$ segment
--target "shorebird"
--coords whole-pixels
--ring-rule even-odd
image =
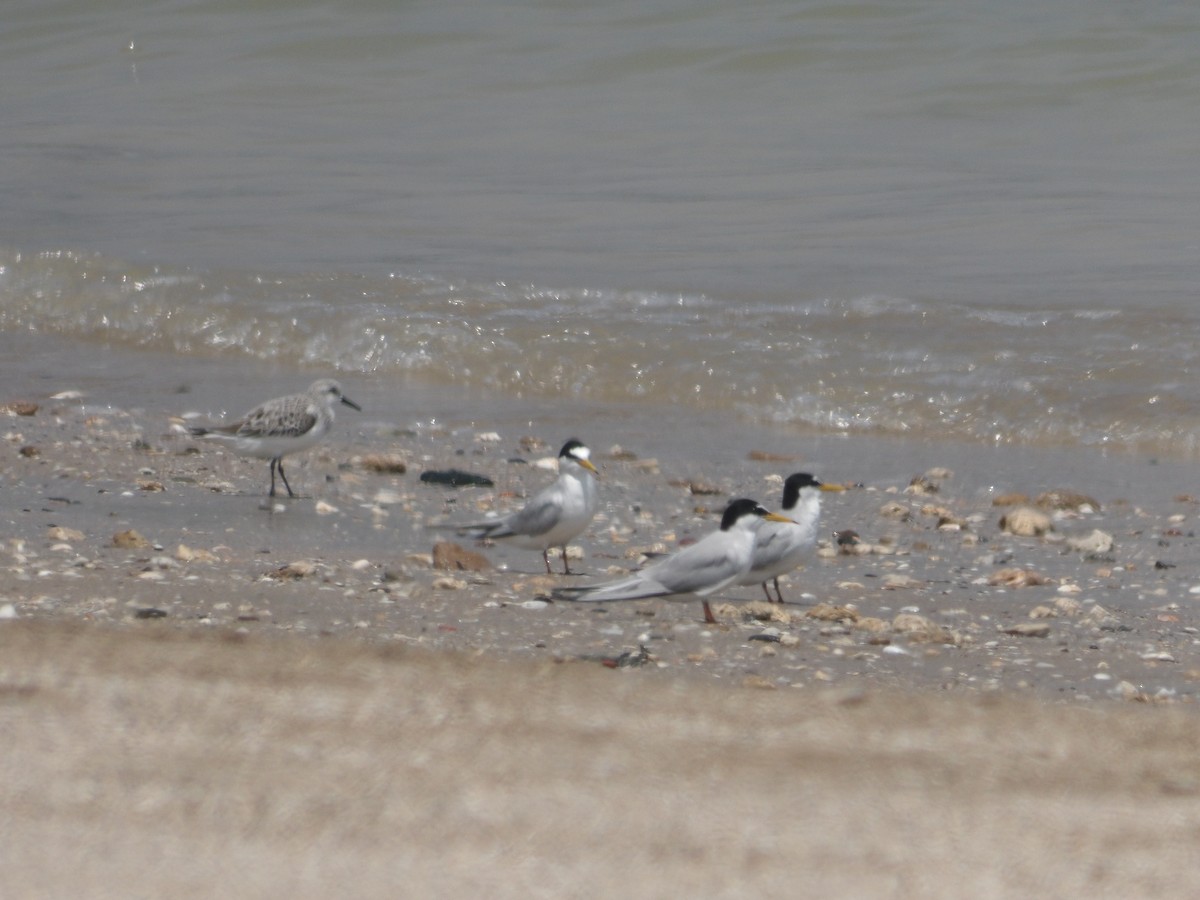
[[[518,547],[541,550],[547,573],[552,572],[548,554],[551,548],[561,547],[564,574],[571,574],[567,557],[567,544],[587,528],[595,514],[597,502],[596,484],[592,475],[598,472],[590,460],[590,450],[580,441],[572,438],[563,445],[558,455],[559,475],[557,480],[533,496],[523,508],[503,517],[457,526],[459,533],[482,539],[506,541]]]
[[[696,596],[702,598],[705,622],[715,623],[707,596],[732,584],[749,571],[753,556],[756,530],[765,522],[791,522],[786,517],[770,512],[752,499],[735,499],[725,508],[719,528],[695,543],[624,578],[595,586],[561,588],[551,593],[556,599],[593,602],[624,601],[651,598],[680,599]]]
[[[361,411],[360,406],[345,396],[338,382],[331,379],[318,379],[303,393],[276,398],[265,402],[234,422],[210,426],[187,424],[186,429],[194,437],[226,443],[241,455],[270,460],[270,497],[276,497],[275,473],[277,469],[290,498],[295,497],[284,472],[282,457],[314,446],[327,434],[335,419],[334,404],[339,403]]]
[[[739,585],[761,584],[768,601],[783,603],[778,577],[795,569],[816,544],[821,501],[820,494],[825,486],[809,473],[794,473],[785,480],[782,501],[782,514],[789,518],[790,522],[765,522],[757,533],[750,570],[737,581]],[[768,581],[773,581],[776,595],[773,599],[768,587]]]

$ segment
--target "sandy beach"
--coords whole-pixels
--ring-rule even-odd
[[[71,393],[56,399],[27,390],[5,418],[1,705],[10,746],[5,755],[6,882],[21,896],[175,896],[320,896],[351,883],[357,895],[390,895],[401,878],[417,893],[566,896],[701,894],[1003,896],[1038,890],[1106,896],[1189,896],[1197,826],[1197,610],[1194,515],[1182,464],[1143,459],[948,447],[880,443],[794,442],[761,430],[739,448],[727,433],[707,444],[630,417],[615,440],[592,442],[601,477],[602,513],[577,545],[572,582],[610,577],[710,530],[730,497],[747,494],[776,505],[782,475],[808,469],[845,490],[824,495],[823,548],[782,584],[788,604],[766,604],[753,587],[717,598],[718,626],[703,625],[698,603],[576,604],[546,601],[564,575],[546,576],[538,552],[461,541],[447,525],[512,506],[548,480],[562,430],[596,429],[597,419],[490,429],[482,419],[417,429],[347,412],[326,444],[288,463],[299,500],[268,503],[266,462],[240,459],[172,432],[170,416],[198,398],[160,393],[147,406],[95,405]],[[453,467],[488,475],[496,487],[456,489],[421,482],[420,472]],[[434,568],[436,542],[453,541],[487,560],[480,571]],[[345,389],[370,412],[387,401],[351,379]],[[1038,534],[1010,533],[1028,515]],[[858,540],[841,546],[832,535],[852,529]]]

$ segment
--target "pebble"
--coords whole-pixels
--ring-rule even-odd
[[[1017,507],[1004,515],[999,521],[999,526],[1002,530],[1017,536],[1041,536],[1052,530],[1052,523],[1050,517],[1039,510],[1028,507]]]
[[[379,474],[403,474],[407,472],[408,464],[406,459],[398,454],[390,453],[365,454],[358,460],[359,466],[367,471]]]
[[[0,607],[0,620],[17,619],[17,612],[13,603],[7,603]]]
[[[886,519],[906,520],[911,517],[911,512],[907,506],[895,501],[891,501],[880,508],[879,515]]]
[[[1049,583],[1048,579],[1030,570],[1013,567],[1009,567],[997,571],[987,578],[987,583],[992,586],[1001,586],[1013,588],[1019,588],[1043,585]]]
[[[442,484],[455,487],[466,486],[490,487],[495,485],[491,478],[481,475],[454,469],[441,471],[425,471],[419,476],[419,480],[427,483]]]
[[[446,541],[440,541],[434,545],[432,553],[432,564],[433,568],[444,571],[466,571],[479,572],[488,570],[492,568],[490,561],[482,554],[464,547],[454,542]]]
[[[134,529],[131,529],[114,534],[112,541],[112,546],[123,549],[143,549],[151,546],[149,541]]]
[[[316,564],[309,561],[301,560],[289,563],[276,569],[269,573],[267,577],[279,580],[292,580],[307,577],[313,574],[318,570]]]
[[[539,610],[547,608],[549,606],[548,601],[532,599],[524,601],[519,604],[520,608],[528,610]]]
[[[953,643],[955,639],[951,632],[923,615],[912,613],[902,612],[895,617],[892,622],[892,628],[895,632],[907,635],[912,641],[935,643]]]
[[[1094,498],[1076,491],[1059,489],[1047,491],[1039,495],[1035,501],[1036,505],[1043,509],[1076,511],[1082,513],[1093,513],[1101,511],[1101,506]]]
[[[1067,545],[1072,549],[1086,555],[1102,555],[1111,552],[1114,546],[1114,540],[1113,536],[1099,529],[1094,529],[1091,533],[1085,536],[1067,539]]]
[[[214,554],[207,550],[201,549],[195,549],[181,543],[177,548],[175,554],[175,558],[182,562],[216,562],[217,558]]]
[[[83,540],[85,536],[82,531],[62,526],[56,526],[49,529],[47,533],[47,539],[54,541],[61,541],[70,542]]]
[[[1141,696],[1141,692],[1130,682],[1123,680],[1108,690],[1109,694],[1117,699],[1128,700],[1136,700]]]
[[[1051,629],[1049,624],[1037,622],[1021,622],[1004,629],[1004,633],[1015,636],[1022,637],[1046,638],[1049,634]]]

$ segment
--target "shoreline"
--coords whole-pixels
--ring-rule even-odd
[[[513,400],[484,410],[447,407],[450,394],[413,391],[398,399],[367,379],[342,379],[364,413],[342,410],[330,436],[319,448],[288,458],[289,475],[305,499],[266,504],[267,466],[172,433],[170,418],[184,411],[237,412],[303,376],[247,386],[243,371],[225,369],[215,384],[191,381],[200,369],[187,367],[134,405],[123,406],[140,374],[118,384],[73,379],[85,396],[54,400],[15,391],[1,401],[32,398],[44,405],[33,417],[8,415],[3,487],[5,556],[14,580],[3,605],[12,617],[132,623],[137,609],[159,609],[167,626],[330,634],[527,659],[615,658],[644,649],[654,667],[692,677],[800,688],[853,682],[921,690],[1016,690],[1046,698],[1131,699],[1190,704],[1200,695],[1200,591],[1194,524],[1200,505],[1189,493],[1184,463],[1011,448],[969,448],[863,438],[802,437],[691,414],[666,422],[616,409],[541,408]],[[765,609],[753,587],[713,598],[723,610],[721,628],[703,628],[691,603],[643,602],[607,605],[544,603],[562,577],[543,574],[539,553],[502,546],[479,548],[440,527],[510,507],[554,477],[542,465],[569,435],[586,439],[600,468],[601,513],[577,544],[585,576],[600,580],[637,566],[640,550],[663,552],[711,530],[729,498],[746,495],[776,507],[783,476],[801,469],[849,489],[823,496],[823,552],[783,581],[790,604]],[[1023,494],[1029,503],[1055,489],[1090,495],[1097,508],[1049,510],[1051,529],[1042,537],[1013,536],[999,527],[1002,495]],[[434,542],[454,539],[487,557],[492,569],[448,574],[430,567]],[[496,489],[449,489],[419,482],[422,469],[454,467],[489,475]],[[378,474],[362,464],[374,454],[405,460],[406,474]],[[832,533],[854,530],[871,552],[836,553]],[[1070,547],[1099,530],[1114,546],[1090,554]],[[114,535],[129,529],[145,536],[146,547],[114,548]],[[930,472],[918,494],[909,482]]]

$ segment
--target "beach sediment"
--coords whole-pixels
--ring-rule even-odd
[[[716,432],[703,444],[638,417],[525,420],[519,431],[479,418],[414,430],[386,420],[381,396],[361,382],[348,388],[376,418],[338,422],[328,442],[288,463],[300,500],[267,501],[261,462],[199,448],[169,426],[176,407],[164,397],[139,407],[36,396],[4,421],[0,711],[6,722],[6,885],[114,897],[130,882],[167,894],[324,896],[350,882],[361,896],[384,895],[402,877],[421,891],[561,896],[576,890],[677,892],[681,885],[713,897],[790,891],[800,870],[810,893],[1006,896],[1051,884],[1061,891],[1188,896],[1195,830],[1197,645],[1196,505],[1171,462],[1036,455],[877,441],[789,440],[781,433]],[[765,604],[755,586],[716,598],[717,626],[703,625],[698,602],[591,605],[547,601],[566,576],[545,574],[539,552],[466,544],[487,566],[436,570],[433,544],[459,540],[448,525],[515,504],[554,476],[546,462],[566,436],[603,425],[620,440],[592,442],[600,472],[601,514],[575,546],[572,582],[610,577],[711,530],[729,497],[748,494],[774,506],[783,475],[808,469],[845,490],[824,495],[823,547],[783,584],[788,604]],[[494,487],[458,489],[421,482],[420,471],[454,466],[488,475]],[[146,854],[169,863],[147,874]]]

